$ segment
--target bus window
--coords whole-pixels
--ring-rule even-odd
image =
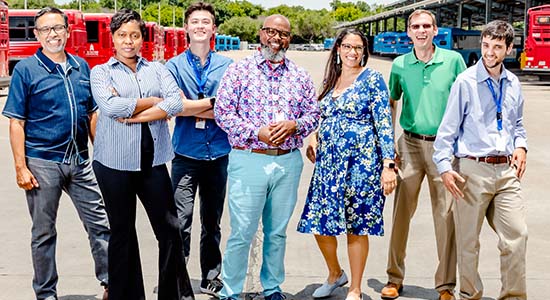
[[[15,41],[35,41],[37,40],[33,33],[34,27],[34,17],[18,17],[14,16],[9,18],[9,28],[10,40]]]
[[[93,42],[99,42],[99,23],[98,21],[94,21],[88,20],[90,21],[86,21],[87,41],[88,43]]]
[[[152,28],[146,28],[145,32],[145,36],[143,38],[144,41],[148,42],[152,41],[150,37],[154,35],[151,35],[150,30],[152,30]]]
[[[550,24],[550,16],[541,16],[536,18],[537,22],[536,21],[537,25],[541,25]]]

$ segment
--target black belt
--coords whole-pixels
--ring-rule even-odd
[[[436,137],[435,135],[424,135],[411,132],[407,131],[408,130],[403,130],[404,134],[408,136],[409,137],[418,139],[431,142],[435,141]]]

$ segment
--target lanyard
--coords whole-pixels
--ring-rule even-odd
[[[496,117],[497,121],[497,128],[500,132],[502,129],[502,103],[503,91],[503,87],[505,83],[504,78],[502,81],[501,79],[500,89],[500,93],[497,97],[492,81],[489,77],[486,81],[486,82],[491,92],[493,99],[497,107]]]
[[[198,98],[200,99],[204,98],[204,88],[205,88],[208,77],[208,73],[210,65],[210,56],[211,54],[209,53],[208,57],[204,66],[202,69],[205,76],[201,76],[201,71],[193,58],[193,55],[189,49],[186,53],[186,55],[188,62],[192,67],[195,75],[196,80],[198,84]]]

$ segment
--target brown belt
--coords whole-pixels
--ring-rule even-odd
[[[233,149],[249,151],[255,153],[273,156],[278,156],[282,155],[287,154],[295,150],[296,149],[287,149],[289,150],[282,149],[276,148],[278,149],[249,149],[242,147],[234,146],[232,147]]]
[[[511,157],[509,156],[490,156],[482,157],[466,156],[466,158],[477,161],[478,162],[483,162],[491,164],[499,164],[508,163],[511,161]]]
[[[424,135],[411,132],[407,131],[408,130],[403,130],[405,135],[409,136],[410,137],[422,140],[431,142],[435,141],[436,137],[435,135]]]

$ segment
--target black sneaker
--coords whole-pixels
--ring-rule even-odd
[[[206,294],[219,298],[219,291],[223,288],[223,284],[221,280],[217,278],[215,278],[211,280],[206,279],[202,279],[200,286],[200,291],[205,294]]]
[[[286,297],[283,293],[279,292],[275,292],[272,294],[264,297],[266,298],[263,299],[268,300],[285,300],[286,298]]]

